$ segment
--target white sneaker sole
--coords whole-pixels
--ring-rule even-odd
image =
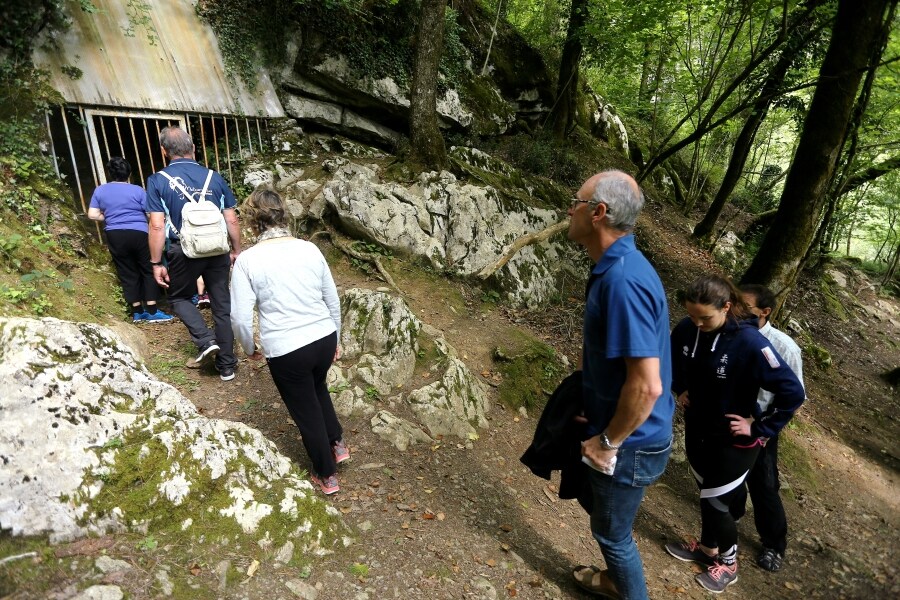
[[[215,356],[221,348],[216,344],[212,344],[198,355],[195,362],[199,363],[211,356]]]

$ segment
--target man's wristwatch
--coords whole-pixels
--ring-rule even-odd
[[[151,266],[163,266],[163,264],[161,261],[157,262],[152,261],[150,262]]]
[[[612,450],[618,450],[621,446],[621,444],[617,445],[612,444],[609,439],[605,431],[600,434],[600,443],[602,448],[607,451]]]

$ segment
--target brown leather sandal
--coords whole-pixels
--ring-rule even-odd
[[[608,571],[602,570],[598,567],[592,566],[578,565],[573,571],[573,577],[577,585],[583,590],[591,594],[610,600],[622,600],[614,584],[608,575]]]

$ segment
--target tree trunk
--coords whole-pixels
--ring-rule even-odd
[[[436,96],[438,76],[438,69],[443,49],[444,23],[447,0],[422,0],[416,38],[416,49],[410,99],[410,129],[411,145],[410,158],[426,169],[441,170],[447,165],[446,148],[439,127],[436,106]]]
[[[677,170],[669,163],[665,163],[664,168],[668,174],[672,181],[674,201],[676,205],[683,210],[687,203],[683,185]]]
[[[900,242],[899,240],[894,249],[893,256],[889,261],[889,266],[885,273],[880,286],[884,287],[888,285],[896,273],[897,269],[900,264]]]
[[[875,79],[877,64],[887,45],[889,32],[889,28],[884,26],[871,59],[861,91],[856,101],[848,128],[848,134],[841,146],[840,151],[842,168],[833,175],[828,194],[827,208],[820,224],[814,241],[811,245],[803,262],[806,265],[818,264],[819,256],[826,254],[830,251],[832,241],[837,247],[837,227],[832,225],[832,221],[840,213],[841,203],[840,199],[855,162],[859,146],[859,132],[871,95]],[[896,5],[895,3],[888,7],[886,22],[892,23]],[[849,148],[844,151],[847,139],[851,140]],[[826,242],[830,236],[831,240]]]
[[[583,48],[580,35],[586,21],[588,0],[572,0],[566,39],[563,50],[560,66],[557,88],[557,98],[550,115],[550,129],[555,139],[561,141],[566,137],[571,130],[576,116],[577,106],[577,93],[579,85],[579,67]]]
[[[491,32],[491,36],[486,54],[484,63],[481,70],[481,75],[482,77],[486,75],[491,52],[494,40],[496,36],[498,23],[501,16],[502,9],[504,5],[504,0],[499,0],[497,12]]]
[[[804,257],[815,235],[828,188],[847,128],[862,75],[868,67],[885,28],[891,26],[885,19],[886,10],[898,0],[871,0],[859,3],[854,0],[839,0],[831,41],[820,71],[819,79],[782,194],[776,218],[753,261],[742,278],[743,283],[759,283],[769,286],[776,294],[776,312],[795,283]]]
[[[735,142],[727,169],[722,182],[702,221],[698,223],[693,232],[693,238],[706,239],[711,235],[724,207],[741,177],[760,125],[766,117],[773,100],[782,86],[790,66],[801,49],[805,47],[810,38],[807,37],[789,45],[781,54],[779,60],[769,73],[758,97]]]

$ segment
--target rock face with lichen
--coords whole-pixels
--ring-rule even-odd
[[[16,535],[48,535],[52,543],[92,534],[130,530],[145,532],[166,531],[214,541],[227,536],[246,535],[280,545],[292,540],[299,552],[326,552],[335,539],[340,520],[336,511],[317,498],[310,483],[301,477],[296,467],[256,430],[242,424],[202,417],[176,389],[153,378],[112,330],[93,324],[12,318],[0,320],[0,412],[3,416],[0,447],[0,528]]]
[[[492,186],[462,183],[450,172],[422,173],[412,185],[381,181],[377,167],[349,162],[344,159],[333,159],[324,165],[332,171],[332,179],[325,184],[322,195],[341,227],[353,235],[374,241],[396,252],[421,257],[437,269],[445,269],[462,276],[472,276],[499,260],[519,237],[545,229],[563,218],[559,211],[541,205],[543,200],[533,196],[529,205],[528,189],[517,189],[518,194],[504,193]],[[495,281],[511,304],[537,306],[546,303],[557,293],[559,278],[568,261],[569,248],[559,238],[526,246],[495,274]],[[457,155],[475,159],[482,153],[471,150]],[[500,173],[506,181],[510,175]]]
[[[345,359],[357,361],[350,369],[350,377],[360,379],[383,395],[389,394],[394,387],[400,387],[412,377],[418,349],[417,337],[422,326],[403,300],[384,293],[360,289],[350,289],[342,296],[342,332],[341,343]]]
[[[354,363],[344,368],[334,364],[329,373],[329,384],[337,411],[343,415],[355,414],[374,415],[371,419],[372,430],[384,440],[402,450],[417,443],[431,440],[433,436],[456,436],[465,440],[477,439],[477,429],[487,427],[485,413],[489,406],[485,388],[457,356],[456,352],[436,330],[420,322],[403,300],[382,292],[351,288],[342,295],[342,321],[341,344],[343,351],[342,363]],[[426,335],[436,351],[429,364],[422,365],[434,381],[406,392],[415,383],[414,372],[420,352],[419,339]],[[418,422],[398,416],[385,409],[376,409],[374,403],[384,401],[394,406],[407,407]]]

